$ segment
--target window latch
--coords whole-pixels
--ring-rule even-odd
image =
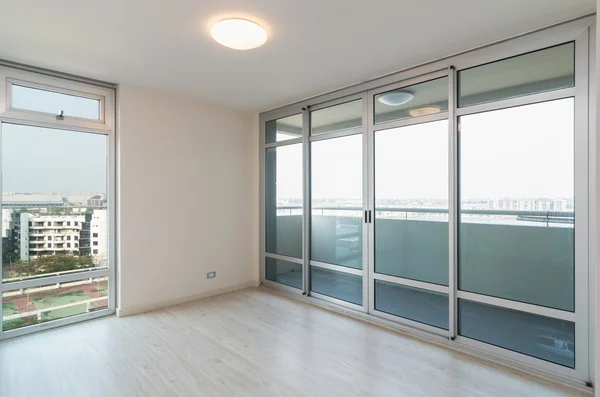
[[[64,111],[62,110],[61,109],[60,114],[56,115],[56,119],[59,120],[64,120]]]

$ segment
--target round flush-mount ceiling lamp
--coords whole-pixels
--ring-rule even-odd
[[[427,106],[415,109],[409,111],[410,116],[416,117],[428,115],[438,113],[442,110],[440,106],[430,105],[432,106]]]
[[[414,96],[411,92],[405,91],[394,91],[385,93],[378,97],[378,101],[383,104],[390,106],[399,106],[407,103],[412,100]]]
[[[256,23],[245,19],[233,18],[222,20],[214,24],[211,29],[211,36],[220,44],[227,47],[238,50],[247,50],[259,47],[265,44],[267,40],[267,33],[261,26]]]

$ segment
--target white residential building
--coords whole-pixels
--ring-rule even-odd
[[[80,235],[85,219],[85,215],[46,216],[42,216],[24,212],[20,214],[20,260],[26,260],[33,259],[40,256],[59,254],[67,254],[78,255]]]
[[[90,235],[91,254],[94,258],[94,262],[99,266],[105,266],[108,262],[108,226],[107,209],[97,209],[93,211],[91,222],[90,231],[91,237]]]

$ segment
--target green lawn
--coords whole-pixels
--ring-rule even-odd
[[[108,283],[104,283],[104,284],[99,286],[97,289],[103,297],[108,295]]]
[[[13,315],[18,314],[18,311],[15,303],[13,302],[3,302],[2,305],[2,318]]]
[[[53,310],[46,312],[41,313],[41,322],[48,321],[63,318],[79,314],[86,313],[86,304],[84,303],[82,304],[60,309]]]
[[[49,309],[56,307],[88,300],[91,298],[82,291],[76,290],[78,291],[73,291],[49,295],[38,297],[34,297],[32,300],[33,303],[38,310]]]

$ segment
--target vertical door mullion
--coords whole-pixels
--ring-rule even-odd
[[[311,195],[310,191],[311,185],[310,138],[310,112],[309,108],[302,108],[302,147],[303,159],[302,163],[303,175],[303,193],[302,236],[303,258],[303,295],[309,295],[310,291],[310,265],[311,213]]]
[[[369,136],[368,134],[370,121],[369,116],[369,97],[368,92],[364,92],[362,99],[362,143],[363,153],[362,157],[363,183],[363,201],[362,206],[363,212],[371,209],[370,202],[370,196],[369,191],[372,178],[369,172],[369,163],[370,159],[369,152]],[[370,304],[371,300],[370,293],[371,289],[369,272],[370,266],[370,256],[369,258],[371,235],[370,230],[370,224],[366,222],[365,218],[363,215],[362,230],[362,245],[363,295],[363,308],[365,312],[370,312]]]
[[[368,262],[366,265],[368,269],[368,312],[373,313],[375,309],[375,288],[374,284],[375,252],[375,223],[376,219],[375,204],[375,176],[374,127],[374,91],[368,91],[366,101],[367,113],[365,121],[367,126],[365,140],[366,138],[366,148],[367,154],[366,171],[368,175],[367,182],[367,201],[365,205],[368,211],[372,211],[372,215],[371,222],[366,225],[368,229]]]
[[[588,243],[588,215],[589,211],[588,194],[589,173],[588,150],[588,107],[589,93],[588,70],[589,45],[588,41],[589,29],[575,41],[575,82],[574,137],[574,154],[575,162],[574,166],[575,234],[575,279],[575,370],[582,379],[593,380],[593,375],[589,373],[589,363],[588,359],[590,343],[588,336],[588,282],[589,276]]]
[[[448,124],[449,128],[448,141],[448,176],[449,180],[448,187],[448,216],[449,238],[449,276],[448,280],[449,292],[449,337],[452,341],[456,337],[458,325],[457,307],[458,243],[458,153],[457,131],[458,121],[456,114],[457,86],[456,71],[454,67],[450,65],[448,73],[449,88],[448,105],[449,117]]]

